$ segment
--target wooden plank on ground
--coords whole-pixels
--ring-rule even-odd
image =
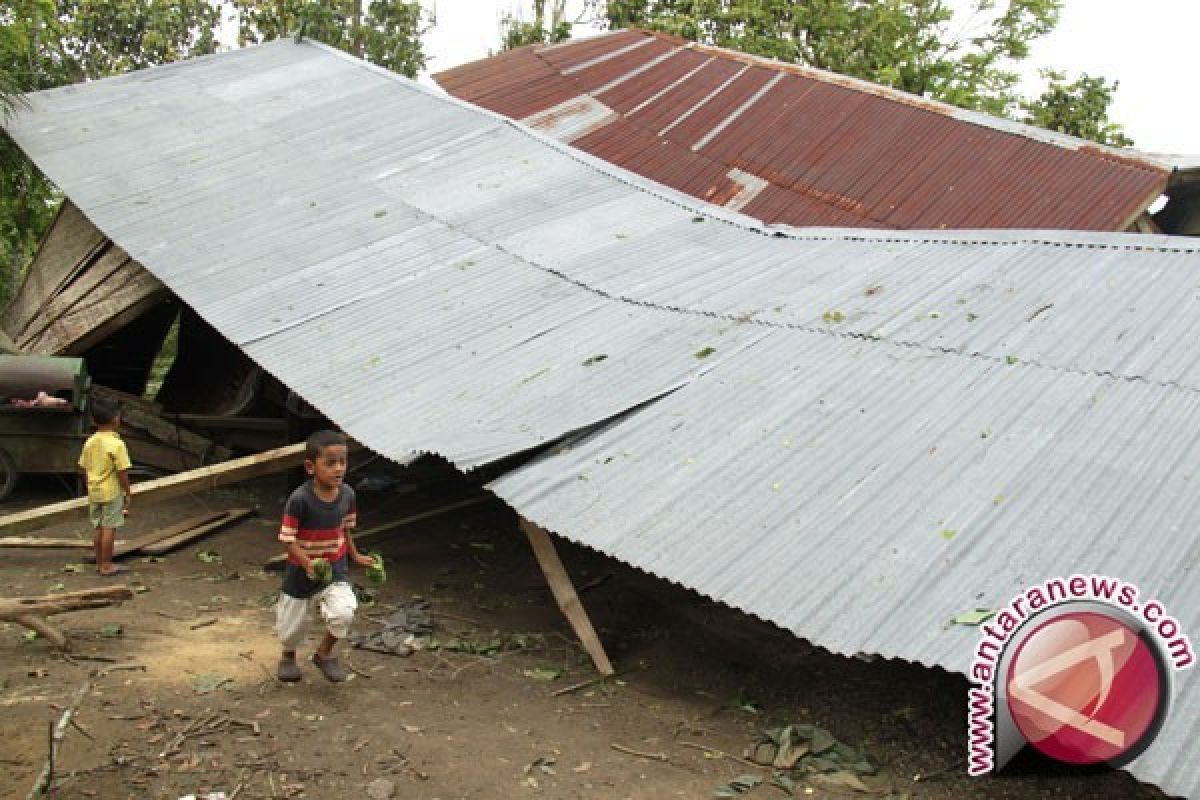
[[[82,538],[59,538],[16,536],[0,537],[0,548],[86,548],[91,549],[93,545],[92,541]]]
[[[132,485],[132,495],[142,498],[164,499],[217,487],[286,470],[303,463],[306,444],[302,442],[209,466]],[[86,497],[71,500],[0,516],[0,533],[15,535],[47,526],[78,516],[88,507]]]
[[[612,675],[614,670],[601,642],[548,533],[541,527],[522,517],[519,521],[520,528],[526,535],[558,605],[601,675]]]
[[[229,512],[210,512],[189,518],[175,524],[134,537],[119,539],[115,542],[113,557],[118,558],[135,553],[141,552],[142,548],[172,537],[223,518]],[[96,556],[92,553],[80,559],[86,562],[94,562]]]
[[[162,555],[196,540],[241,521],[256,513],[256,509],[247,508],[229,510],[221,518],[171,537],[162,539],[152,544],[144,546],[140,551],[149,555]]]

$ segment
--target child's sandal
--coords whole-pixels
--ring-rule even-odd
[[[297,682],[301,680],[302,674],[294,656],[290,657],[285,656],[280,659],[277,669],[277,677],[279,681],[287,683]]]
[[[338,683],[346,681],[349,676],[335,656],[327,659],[322,659],[318,654],[314,653],[312,659],[313,662],[322,673],[326,679],[331,682]]]

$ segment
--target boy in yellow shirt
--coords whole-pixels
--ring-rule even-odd
[[[97,571],[103,577],[127,571],[125,567],[112,563],[116,529],[123,526],[125,517],[129,513],[130,485],[128,474],[131,464],[126,446],[117,432],[120,425],[120,408],[113,403],[97,397],[92,403],[91,416],[98,430],[84,443],[78,466],[86,475],[89,505],[89,518],[95,530],[94,542]]]

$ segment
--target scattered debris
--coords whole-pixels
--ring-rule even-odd
[[[795,724],[764,731],[762,738],[746,752],[746,758],[755,765],[773,769],[772,784],[789,791],[801,779],[862,792],[875,791],[864,782],[863,777],[878,775],[879,769],[858,749],[840,741],[826,729],[810,724]],[[715,794],[719,797],[733,797],[754,787],[749,786],[739,790],[732,782],[724,787],[735,790],[733,794]]]
[[[354,647],[376,652],[404,656],[410,655],[417,647],[417,638],[430,635],[434,628],[429,602],[425,600],[413,600],[399,605],[389,616],[379,619],[371,617],[382,626],[382,630],[361,634],[355,634],[348,638]]]
[[[383,778],[373,780],[369,783],[366,789],[366,795],[371,800],[389,800],[394,797],[396,790],[396,786],[394,782]]]
[[[976,608],[976,609],[958,614],[950,618],[942,628],[948,629],[955,625],[972,626],[978,626],[995,616],[996,611],[982,608]]]
[[[750,791],[762,783],[763,780],[761,776],[750,774],[744,774],[733,779],[727,784],[720,785],[715,788],[712,795],[717,798],[733,798]]]
[[[552,756],[539,756],[523,768],[523,774],[528,775],[536,769],[545,774],[551,775],[555,775],[554,764],[556,764],[556,758]]]
[[[193,677],[191,683],[193,691],[197,694],[208,694],[214,692],[227,685],[234,683],[234,679],[230,677],[217,675],[201,674]]]

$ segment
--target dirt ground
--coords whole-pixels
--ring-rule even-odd
[[[619,672],[618,677],[555,697],[552,693],[596,675],[572,637],[510,512],[494,500],[397,530],[377,543],[388,561],[389,580],[371,606],[361,606],[357,629],[369,630],[390,605],[418,596],[431,601],[440,647],[404,657],[345,649],[356,673],[345,685],[330,685],[306,662],[301,684],[280,685],[271,678],[277,657],[270,605],[280,577],[261,568],[278,549],[274,538],[286,483],[279,477],[134,508],[127,533],[141,533],[205,511],[255,504],[261,515],[154,561],[131,555],[128,583],[146,588],[125,606],[54,617],[74,642],[69,660],[16,625],[0,626],[0,795],[24,799],[46,760],[48,728],[90,676],[90,689],[78,707],[79,728],[68,728],[55,769],[57,798],[177,798],[216,790],[238,798],[358,798],[379,778],[395,784],[395,798],[450,800],[461,798],[706,798],[738,776],[771,774],[736,759],[769,727],[798,722],[820,726],[879,766],[879,774],[865,778],[870,795],[810,778],[798,781],[795,796],[822,798],[1161,798],[1120,771],[1071,771],[1026,755],[1004,776],[973,780],[964,774],[966,680],[902,663],[837,658],[772,627],[593,553],[560,541],[560,550]],[[92,571],[63,571],[84,551],[7,549],[0,567],[8,595],[30,595],[108,585]],[[444,504],[471,488],[445,477],[408,492],[359,493],[364,528]],[[5,510],[65,498],[55,483],[26,485]],[[784,797],[785,791],[765,783],[746,792],[746,797]],[[85,534],[83,520],[45,530],[45,535]],[[203,561],[199,551],[218,553],[220,561]]]

